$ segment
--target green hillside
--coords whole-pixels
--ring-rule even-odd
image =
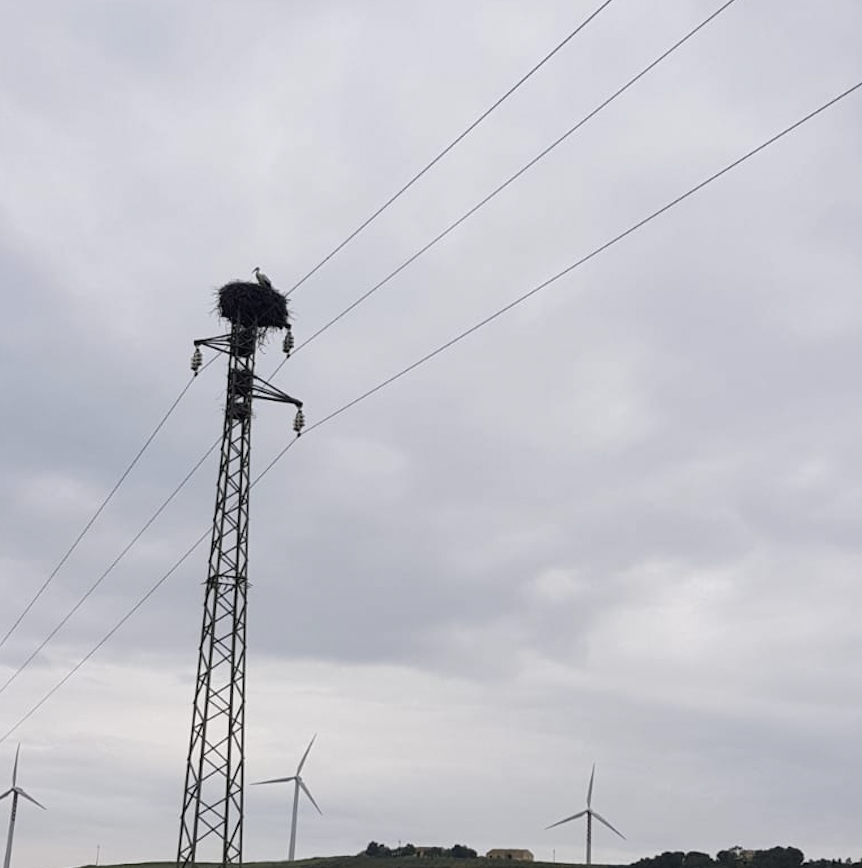
[[[501,860],[492,860],[481,857],[468,859],[439,856],[428,856],[424,857],[408,856],[377,858],[364,855],[325,857],[301,860],[290,863],[286,861],[244,862],[245,868],[326,868],[501,868]],[[102,865],[98,868],[175,868],[176,863],[172,861],[110,865]],[[582,868],[582,866],[559,862],[558,863],[536,862],[523,864],[532,868]],[[200,868],[217,868],[201,862]],[[612,868],[612,866],[594,865],[590,868]],[[81,868],[96,868],[92,865]]]
[[[823,859],[805,861],[803,852],[797,848],[777,846],[766,850],[743,850],[741,846],[719,851],[714,861],[707,853],[696,851],[666,851],[655,856],[642,858],[632,863],[630,868],[862,868],[862,861]],[[370,856],[366,854],[315,858],[290,863],[285,860],[244,863],[247,868],[587,868],[581,863],[520,862],[480,857],[468,858],[445,855],[409,855],[401,853],[394,855],[386,847],[387,855]],[[100,866],[100,868],[175,868],[175,861]],[[595,865],[591,868],[624,868],[624,866]],[[213,864],[200,863],[200,868],[218,868]],[[368,847],[379,848],[384,846],[371,841]],[[96,868],[90,864],[81,868]],[[462,845],[454,845],[453,850]]]

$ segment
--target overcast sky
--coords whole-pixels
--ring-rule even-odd
[[[543,827],[583,807],[591,765],[597,763],[593,806],[627,836],[594,829],[595,860],[625,863],[666,850],[797,845],[810,857],[862,857],[859,734],[862,723],[862,395],[862,188],[862,90],[440,356],[300,440],[255,488],[252,496],[246,781],[291,774],[315,731],[305,779],[325,814],[301,807],[297,856],[357,853],[369,842],[530,848],[540,859],[583,860],[584,826]],[[0,249],[3,415],[0,636],[10,628],[188,380],[192,339],[221,333],[212,291],[260,265],[283,290],[293,285],[600,4],[597,0],[338,0],[238,2],[7,3],[0,35]],[[273,382],[303,400],[310,425],[546,279],[861,79],[862,6],[855,0],[740,0],[469,220],[290,361]],[[202,546],[65,686],[0,745],[0,789],[22,741],[19,783],[49,808],[20,807],[13,865],[47,868],[107,863],[175,858],[206,563]],[[616,0],[465,140],[291,297],[298,343],[344,309],[720,6],[719,0]],[[202,372],[99,520],[0,652],[0,681],[5,682],[145,523],[221,431],[224,358]],[[217,468],[211,457],[117,568],[0,698],[0,736],[33,707],[185,552],[211,521]],[[287,855],[289,788],[248,789],[245,860]],[[261,402],[254,421],[253,471],[260,471],[291,440],[292,408]],[[266,377],[283,357],[276,339],[257,360]]]

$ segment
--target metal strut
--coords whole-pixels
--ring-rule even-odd
[[[225,866],[242,866],[244,775],[244,747],[248,533],[252,404],[255,397],[294,404],[301,413],[302,403],[254,376],[258,327],[234,323],[230,334],[194,342],[196,346],[204,345],[228,354],[227,391],[220,462],[208,570],[177,859],[178,868],[198,865],[198,858]],[[206,858],[197,851],[203,842],[210,844]]]

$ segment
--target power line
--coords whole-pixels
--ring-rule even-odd
[[[421,248],[331,320],[316,331],[293,350],[293,355],[321,335],[453,231],[584,125],[667,58],[736,1],[728,0],[692,29],[563,134],[453,223]],[[578,32],[577,28],[491,108],[483,117],[501,102]],[[285,357],[272,372],[270,380],[278,373],[289,359]],[[605,3],[579,26],[583,27],[604,8]],[[474,125],[480,123],[481,117]],[[287,294],[297,287],[298,283]]]
[[[448,235],[538,163],[545,157],[678,49],[737,0],[728,0],[717,9],[591,111],[466,212],[414,253],[387,275],[296,347],[294,354],[309,344],[346,316]],[[285,358],[273,372],[273,376],[280,370],[287,360]]]
[[[426,173],[582,30],[613,1],[605,0],[596,9],[487,109],[433,159],[380,207],[330,253],[287,292],[288,296],[309,278],[354,238]],[[2,647],[30,610],[77,547],[151,443],[191,385],[191,379],[146,441],[143,446],[50,575],[27,605],[0,642]],[[7,688],[64,625],[114,568],[184,485],[214,448],[215,443],[175,490],[159,508],[141,530],[92,586],[78,601],[48,636],[31,654],[0,689],[0,695]],[[278,373],[284,362],[276,368],[274,373]]]
[[[862,80],[855,84],[713,174],[560,271],[401,370],[308,427],[305,435],[327,423],[445,351],[506,313],[651,222],[745,162],[861,88]],[[170,569],[59,683],[24,715],[0,738],[0,744],[11,735],[88,661],[180,566],[203,541],[212,530],[208,529]],[[298,438],[294,438],[278,453],[255,479],[252,485],[256,485],[296,443]]]
[[[5,644],[44,592],[86,535],[163,427],[187,392],[194,381],[194,377],[189,380],[145,441],[134,457],[70,546],[44,582],[27,604],[12,625],[0,640],[0,649]],[[204,368],[211,364],[211,359]]]
[[[862,80],[800,119],[677,197],[544,281],[393,375],[307,428],[306,435],[417,368],[453,346],[498,318],[640,229],[779,140],[862,87]],[[286,448],[268,465],[267,470],[286,452]]]
[[[171,568],[114,626],[73,668],[53,687],[10,729],[0,739],[0,744],[4,741],[49,700],[56,692],[70,680],[73,676],[135,613],[152,595],[191,555],[204,541],[210,533],[209,528],[181,557]]]
[[[0,744],[11,735],[37,711],[87,662],[94,656],[97,652],[144,604],[179,568],[192,554],[211,534],[213,528],[207,528],[174,564],[170,568],[134,605],[82,659],[5,733],[0,738]],[[289,443],[287,447],[279,453],[279,457],[285,454],[297,441],[298,437]],[[264,474],[259,474],[250,487],[253,487]]]
[[[606,0],[536,64],[434,158],[368,218],[316,266],[288,291],[288,296],[309,278],[394,202],[473,130],[608,6],[613,0]],[[100,505],[57,565],[0,641],[2,647],[22,621],[85,536],[168,419],[191,385],[193,378],[184,388]],[[126,553],[127,548],[74,607],[48,637],[49,641]],[[144,531],[178,492],[176,490],[162,505],[145,526]],[[328,328],[330,323],[302,344],[299,349]],[[20,668],[5,685],[0,688],[0,694],[20,673]],[[43,647],[44,643],[25,661],[25,667]],[[364,299],[364,297],[338,316],[338,320]],[[275,370],[275,374],[283,367],[283,362]],[[194,467],[192,474],[200,465],[203,459]],[[132,544],[139,538],[139,533]]]
[[[185,486],[195,473],[214,450],[220,441],[216,441],[200,459],[156,510],[138,532],[90,587],[78,600],[47,636],[17,668],[0,688],[0,695],[8,688],[71,618],[75,613],[108,576]]]
[[[453,231],[530,169],[695,35],[737,0],[728,0],[611,95],[480,201],[337,315],[316,331],[293,351],[294,354],[324,333]],[[550,52],[415,177],[303,279],[289,290],[288,295],[319,268],[430,168],[556,53],[612,1],[607,0]],[[116,490],[118,483],[49,579],[50,580],[77,544]],[[13,630],[48,584],[46,582],[13,626]],[[274,370],[272,376],[278,373],[286,362],[286,357]],[[143,449],[120,480],[124,479],[142,453]],[[83,601],[82,599],[60,626],[65,622]],[[145,445],[144,450],[159,429],[158,427]],[[181,392],[181,398],[191,383]],[[1,694],[9,683],[0,689]],[[1,648],[5,638],[0,643]]]
[[[361,224],[302,278],[285,293],[289,296],[350,242],[458,144],[549,60],[556,54],[610,4],[613,0],[606,0],[594,11],[487,109],[435,157]]]
[[[316,266],[287,292],[287,297],[318,270],[398,198],[486,118],[493,111],[570,41],[605,8],[613,1],[606,0],[572,31],[468,127],[405,185]],[[294,353],[301,349],[324,332],[356,307],[449,233],[527,170],[574,131],[576,127],[567,133],[482,201],[385,278],[297,347]],[[68,558],[122,483],[190,386],[193,378],[183,390],[159,425],[150,436],[138,454],[60,562],[0,642],[1,647],[26,615]],[[120,556],[100,579],[73,608],[48,638],[25,662],[0,689],[0,695],[43,647],[69,619],[101,581],[124,555],[127,549]],[[581,125],[619,95],[637,79],[634,79],[590,115],[578,124]],[[148,523],[147,527],[167,504],[174,495],[170,496]],[[273,371],[271,378],[279,372],[286,362],[286,357]],[[736,0],[728,0],[725,6],[729,5]],[[209,455],[216,444],[205,454]],[[640,75],[647,73],[648,69]],[[212,363],[212,358],[207,365]],[[195,468],[200,466],[200,461]]]

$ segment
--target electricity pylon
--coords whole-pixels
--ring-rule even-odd
[[[292,343],[285,297],[270,287],[235,281],[219,291],[220,315],[232,324],[229,334],[196,341],[191,366],[196,375],[202,364],[201,345],[228,355],[227,392],[220,462],[209,561],[177,859],[178,868],[197,865],[199,844],[212,839],[210,862],[218,859],[221,866],[241,866],[243,825],[247,578],[252,403],[255,398],[292,404],[298,409],[293,427],[298,436],[304,424],[302,403],[254,375],[256,349],[270,328],[285,328],[284,351],[289,354]],[[216,857],[215,844],[221,851]]]

